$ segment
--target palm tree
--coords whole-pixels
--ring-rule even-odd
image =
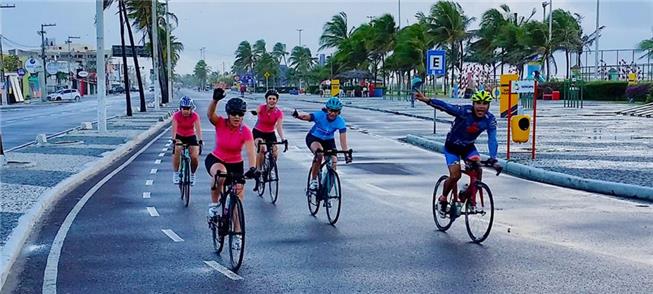
[[[266,44],[265,40],[261,39],[260,39],[256,41],[252,47],[252,52],[254,56],[254,60],[256,61],[261,58],[262,55],[267,52],[266,48]]]
[[[552,30],[553,38],[552,42],[559,48],[565,51],[566,63],[566,78],[569,78],[570,61],[569,63],[570,56],[570,52],[575,51],[582,42],[582,41],[579,37],[581,29],[577,19],[569,12],[561,9],[557,9],[553,11],[552,18]]]
[[[302,78],[306,76],[306,75],[317,61],[317,59],[313,57],[309,48],[297,46],[292,49],[292,51],[289,59],[290,65],[298,75],[301,84]]]
[[[286,44],[284,44],[279,42],[275,44],[271,53],[274,58],[276,58],[278,63],[280,63],[282,58],[283,60],[285,65],[288,66],[287,62],[286,57],[289,53],[286,48]]]
[[[332,19],[323,26],[323,33],[321,37],[319,42],[320,46],[318,50],[321,50],[329,48],[337,48],[342,43],[350,37],[351,31],[352,30],[348,30],[347,15],[345,12],[341,12],[338,14],[333,16]]]
[[[198,61],[194,69],[194,75],[196,79],[199,83],[200,89],[204,90],[210,69],[209,67],[204,60],[199,60],[201,61]]]
[[[448,48],[451,61],[451,68],[450,72],[451,76],[451,86],[453,87],[455,76],[453,67],[458,66],[459,71],[462,71],[463,41],[471,37],[471,34],[466,30],[474,19],[466,16],[460,4],[452,1],[440,1],[432,5],[430,13],[426,18],[429,24],[428,33],[432,36],[434,43]]]
[[[642,41],[638,44],[637,49],[641,51],[649,51],[639,58],[642,59],[646,57],[651,58],[653,58],[653,38],[649,39],[647,39]]]
[[[241,74],[246,72],[250,72],[254,67],[255,59],[251,45],[248,41],[242,41],[239,45],[235,52],[236,58],[233,65],[232,70],[235,73]]]
[[[371,39],[367,41],[373,63],[374,79],[376,82],[379,65],[383,63],[389,51],[392,51],[395,46],[395,39],[397,32],[396,24],[392,15],[386,14],[371,21],[372,30],[373,28]],[[383,74],[383,79],[385,84],[385,71]]]
[[[124,7],[120,0],[118,9],[119,11],[120,29],[121,41],[122,57],[124,73],[124,82],[125,88],[124,86],[126,97],[126,112],[127,116],[132,116],[132,112],[130,92],[128,69],[127,68],[127,60],[125,46],[125,33],[124,35],[125,22],[129,22],[124,17],[123,11]]]

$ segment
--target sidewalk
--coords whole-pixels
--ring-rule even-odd
[[[653,129],[653,119],[619,115],[615,115],[616,111],[630,107],[631,105],[606,102],[585,101],[583,109],[565,108],[562,101],[538,101],[536,160],[531,160],[531,141],[525,144],[511,143],[511,162],[519,163],[530,167],[587,179],[627,184],[653,188],[653,133],[647,130]],[[393,100],[385,100],[381,98],[342,98],[346,106],[409,116],[427,120],[423,130],[416,130],[414,135],[427,141],[443,143],[453,118],[445,113],[437,111],[437,133],[433,135],[433,108],[417,101],[414,108],[410,108],[410,102]],[[497,118],[498,125],[499,157],[506,158],[506,142],[507,134],[505,118]],[[476,145],[481,153],[487,154],[487,136],[484,132],[478,139]],[[455,104],[470,104],[468,100],[444,98],[447,102]],[[305,101],[316,102],[324,100],[314,96],[300,98]],[[492,103],[490,111],[494,114],[498,114],[498,103]],[[531,114],[531,110],[526,110],[525,114]],[[432,134],[423,135],[427,132]]]
[[[97,132],[97,124],[93,124],[93,130],[85,130],[77,129],[48,140],[47,144],[39,145],[33,144],[5,153],[7,164],[0,169],[0,289],[7,274],[33,227],[47,207],[54,203],[66,193],[86,180],[101,171],[107,166],[130,153],[131,149],[168,125],[173,108],[163,108],[159,111],[150,110],[144,113],[137,112],[131,117],[122,116],[112,118],[107,121],[107,133],[101,134]]]

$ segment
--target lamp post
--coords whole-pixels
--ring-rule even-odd
[[[3,36],[1,34],[0,36],[0,86],[1,84],[0,94],[2,97],[2,99],[0,99],[0,102],[5,105],[8,104],[8,97],[6,96],[5,85],[4,59],[2,45],[2,40]],[[15,8],[15,5],[11,4],[12,5],[0,5],[0,8]],[[3,155],[2,150],[1,137],[0,140],[0,155]]]
[[[98,131],[101,133],[106,133],[107,129],[106,114],[106,105],[105,101],[106,95],[106,67],[105,63],[104,40],[104,0],[96,0],[96,35],[97,37],[96,42],[97,46],[96,55],[96,78],[97,92],[98,106],[97,110],[98,116]]]
[[[45,45],[45,40],[44,36],[46,33],[44,30],[45,27],[52,27],[57,25],[55,24],[41,24],[41,29],[39,32],[41,36],[42,42],[41,54],[42,60],[42,67],[40,83],[41,85],[41,100],[44,101],[47,96],[47,92],[46,67]]]
[[[167,52],[166,50],[167,67],[166,65],[167,71],[167,79],[168,99],[168,103],[172,103],[172,75],[171,56],[172,52],[170,42],[171,24],[170,26],[169,19],[168,10],[169,4],[168,0],[166,0],[165,12],[166,18],[166,29],[167,35],[166,46]]]
[[[543,22],[542,20],[543,24],[546,20],[546,8],[549,3],[548,1],[544,1],[543,3],[542,1],[543,13]]]
[[[599,56],[598,58],[599,50],[599,39],[600,35],[599,20],[599,0],[597,0],[596,3],[596,34],[597,34],[595,38],[595,79],[598,79],[599,63]]]
[[[71,89],[72,87],[72,80],[71,69],[70,65],[73,60],[71,48],[72,39],[80,39],[80,37],[78,36],[68,36],[66,43],[68,46],[69,59],[68,62],[68,73],[67,71],[68,79],[68,88]]]
[[[154,96],[155,110],[159,111],[160,107],[160,99],[159,95],[160,89],[159,80],[158,43],[158,32],[157,9],[157,0],[152,0],[151,17],[151,23],[152,47],[153,67],[154,73],[153,77],[154,91]]]

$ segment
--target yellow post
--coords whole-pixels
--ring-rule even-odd
[[[638,82],[638,78],[637,73],[629,73],[628,76],[628,84],[632,86],[632,85],[636,85]]]
[[[340,86],[339,81],[338,79],[334,79],[332,80],[331,81],[331,96],[334,97],[339,95],[340,91]]]
[[[518,94],[509,93],[509,86],[511,81],[515,81],[519,79],[519,76],[516,74],[504,74],[500,76],[500,86],[501,90],[500,101],[500,111],[501,117],[507,117],[509,108],[508,104],[510,99],[510,108],[512,111],[513,115],[517,115]]]

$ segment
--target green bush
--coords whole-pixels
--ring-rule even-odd
[[[649,92],[648,99],[647,97],[646,103],[653,103],[653,87],[651,87]]]
[[[583,92],[583,99],[588,100],[615,101],[626,101],[625,92],[628,85],[628,81],[593,81],[585,84]]]

